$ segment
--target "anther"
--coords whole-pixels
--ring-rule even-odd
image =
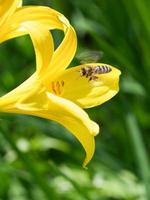
[[[64,83],[63,79],[62,81],[59,82],[59,81],[54,82],[53,80],[51,83],[51,87],[53,92],[57,95],[61,95],[62,91],[63,88],[65,83]]]

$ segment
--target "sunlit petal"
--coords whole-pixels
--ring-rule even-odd
[[[54,54],[52,60],[50,64],[49,72],[46,76],[47,78],[51,76],[55,76],[53,77],[59,76],[70,63],[73,58],[76,51],[77,44],[76,35],[76,34],[73,28],[71,26],[66,30],[65,34],[66,34],[62,42],[57,49]]]
[[[91,121],[87,114],[82,109],[72,102],[63,98],[57,96],[45,91],[45,88],[37,82],[34,84],[30,85],[30,90],[27,91],[27,87],[22,88],[22,90],[19,89],[9,95],[6,95],[0,102],[0,107],[5,108],[5,112],[10,112],[19,113],[37,116],[53,120],[60,123],[70,131],[80,142],[84,148],[86,152],[86,157],[83,166],[86,166],[91,159],[94,153],[95,145],[94,136],[98,134],[99,130],[98,126],[95,122]],[[26,95],[22,93],[26,91]],[[30,83],[34,81],[33,78]],[[3,106],[2,105],[3,102]]]
[[[40,31],[40,28],[41,24],[43,29],[43,25],[44,26],[46,30],[51,30],[56,28],[60,29],[64,29],[63,28],[62,24],[58,18],[58,15],[56,11],[52,9],[46,7],[34,6],[25,7],[22,7],[16,10],[11,17],[11,18],[7,24],[5,26],[5,34],[3,34],[3,38],[0,40],[3,41],[16,37],[21,36],[25,34],[28,34],[28,30],[26,30],[26,27],[28,26],[28,22],[30,26],[32,23],[38,25]]]
[[[33,89],[38,87],[37,80],[37,76],[35,72],[34,74],[25,81],[20,85],[11,91],[1,97],[0,98],[0,112],[15,112],[16,110],[15,106],[14,106],[16,103],[17,102],[21,99],[25,97],[26,99],[26,96],[31,96],[29,95],[35,91],[35,89]]]
[[[0,3],[0,27],[8,17],[12,15],[12,14],[16,9],[17,7],[21,6],[22,2],[21,0],[1,0]]]
[[[33,43],[34,49],[36,56],[36,73],[39,74],[40,78],[42,78],[42,75],[46,73],[47,68],[49,65],[50,61],[52,58],[54,52],[54,48],[53,39],[51,35],[52,34],[48,32],[50,31],[45,30],[45,28],[39,30],[39,26],[36,24],[31,23],[30,25],[29,23],[25,25],[26,29],[30,35],[31,38]]]
[[[47,93],[48,99],[48,110],[45,110],[36,112],[36,108],[35,106],[35,111],[33,111],[33,115],[35,115],[53,120],[54,120],[58,122],[67,128],[80,142],[83,146],[86,152],[86,158],[83,165],[85,166],[91,159],[93,155],[95,148],[94,136],[99,133],[99,128],[97,124],[90,120],[87,114],[79,107],[70,101],[67,100],[56,96],[50,93]],[[26,103],[25,102],[26,110],[28,105],[27,103]],[[29,108],[30,113],[31,112],[32,108]],[[38,108],[40,108],[39,105]]]
[[[112,70],[111,72],[99,75],[97,80],[89,80],[89,77],[83,76],[80,75],[80,72],[81,68],[88,66],[105,65],[106,67],[106,64],[102,64],[98,63],[97,64],[91,63],[93,64],[88,64],[82,65],[65,70],[63,74],[57,78],[57,80],[51,82],[49,86],[51,92],[62,97],[70,100],[82,107],[85,108],[93,107],[101,104],[112,98],[118,91],[119,89],[119,85],[118,87],[119,81],[120,71],[112,66],[108,65]]]
[[[65,36],[62,42],[59,46],[54,53],[53,58],[52,58],[49,66],[46,67],[48,68],[45,80],[47,77],[52,76],[57,73],[58,74],[62,72],[69,64],[73,58],[76,51],[77,41],[76,34],[74,30],[68,21],[63,15],[56,11],[47,7],[43,7],[39,6],[37,7],[31,6],[29,7],[24,7],[19,9],[15,12],[11,18],[10,23],[10,24],[4,29],[8,31],[3,33],[0,39],[2,41],[12,38],[20,36],[28,33],[30,31],[26,28],[30,26],[30,30],[32,30],[32,27],[38,26],[38,30],[36,31],[40,32],[43,29],[47,30],[58,29],[64,31]],[[45,37],[44,33],[42,37]],[[34,33],[34,37],[35,39],[35,35]]]

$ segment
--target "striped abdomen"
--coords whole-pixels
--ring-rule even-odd
[[[111,72],[113,70],[111,68],[105,65],[100,66],[99,64],[99,66],[95,66],[94,70],[93,68],[93,73],[96,74],[103,74]]]

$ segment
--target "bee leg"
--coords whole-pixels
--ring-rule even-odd
[[[91,76],[89,79],[89,81],[95,81],[99,78],[96,76]]]

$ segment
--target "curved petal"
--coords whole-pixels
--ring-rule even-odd
[[[85,167],[90,160],[91,160],[95,150],[95,145],[94,136],[99,133],[99,128],[97,124],[89,119],[88,115],[79,107],[75,104],[70,101],[57,96],[50,93],[47,93],[47,97],[48,97],[47,101],[48,105],[48,109],[41,109],[41,102],[43,102],[43,98],[38,97],[39,101],[39,105],[37,103],[27,104],[24,102],[18,104],[17,107],[22,110],[28,114],[34,115],[45,118],[53,120],[61,124],[69,130],[80,142],[84,148],[86,152],[86,157],[84,161],[83,166]],[[44,98],[44,102],[46,102],[45,100]],[[45,96],[40,96],[43,97]]]
[[[37,82],[37,83],[30,86],[30,90],[28,92],[25,84],[25,88],[19,89],[14,92],[11,92],[11,95],[0,98],[0,109],[4,112],[8,112],[19,113],[37,116],[53,120],[60,123],[70,131],[80,142],[84,148],[86,152],[86,157],[83,166],[85,167],[92,157],[94,153],[95,148],[95,144],[94,137],[99,132],[99,128],[97,124],[89,119],[88,115],[82,109],[72,102],[68,100],[62,98],[48,92],[46,92],[45,88]],[[26,91],[25,95],[22,91]]]
[[[90,160],[91,160],[95,150],[95,145],[94,136],[98,134],[99,130],[99,127],[95,122],[91,121],[85,111],[84,111],[79,107],[77,105],[70,101],[57,96],[50,93],[48,93],[49,103],[49,110],[48,112],[45,113],[45,117],[49,119],[49,112],[50,111],[52,114],[50,117],[51,120],[52,119],[58,122],[68,129],[73,135],[77,138],[84,148],[86,152],[86,157],[84,161],[83,166],[85,167]]]
[[[101,104],[112,98],[118,91],[119,89],[119,85],[118,87],[119,81],[120,71],[112,66],[100,63],[93,63],[89,64],[86,64],[71,68],[65,70],[63,74],[56,79],[58,80],[52,81],[49,85],[49,91],[64,98],[68,99],[79,105],[80,107],[85,108],[93,107]],[[99,78],[96,80],[90,80],[89,82],[89,77],[86,78],[86,76],[81,76],[80,73],[81,68],[89,66],[97,66],[97,65],[101,66],[105,65],[113,70],[108,73],[96,75]]]
[[[46,30],[40,26],[36,24],[31,23],[30,25],[29,23],[24,26],[30,35],[31,39],[33,43],[35,53],[36,57],[36,72],[42,79],[43,74],[45,74],[48,66],[52,57],[54,52],[54,48],[53,39],[50,33]],[[40,32],[39,30],[40,28]]]
[[[0,27],[8,17],[11,16],[16,9],[16,8],[21,6],[22,4],[22,0],[1,0],[0,3]]]
[[[58,13],[54,10],[47,7],[35,6],[28,6],[26,7],[22,7],[16,10],[11,17],[8,22],[3,29],[5,29],[5,33],[4,30],[1,34],[0,41],[4,41],[15,37],[21,36],[25,34],[28,34],[28,30],[26,30],[27,25],[28,27],[28,22],[30,25],[33,24],[43,25],[43,27],[47,30],[56,29],[54,28],[63,29],[63,25],[60,21],[58,17]]]
[[[49,80],[49,77],[53,76],[56,77],[64,71],[65,70],[72,60],[75,54],[77,46],[77,39],[75,31],[71,25],[69,27],[69,24],[65,31],[65,36],[62,42],[56,50],[51,61],[49,68],[49,72],[46,76],[46,79]],[[61,15],[59,18],[62,22],[67,24],[66,19],[65,17]],[[48,82],[49,84],[49,81]]]
[[[23,7],[17,10],[12,16],[10,20],[10,21],[5,28],[5,32],[1,33],[0,41],[2,41],[15,37],[23,35],[28,33],[29,30],[26,27],[30,26],[30,30],[32,29],[32,25],[35,26],[35,23],[39,28],[39,32],[43,29],[47,30],[58,29],[63,30],[65,34],[63,41],[54,53],[53,57],[48,68],[45,79],[49,80],[50,75],[52,77],[56,75],[56,71],[58,75],[60,73],[69,65],[74,55],[76,50],[77,42],[76,34],[73,28],[69,23],[67,19],[60,13],[54,10],[47,7],[37,6],[30,6],[28,7]]]
[[[0,112],[12,112],[12,113],[16,111],[15,106],[14,106],[19,99],[21,99],[27,96],[30,96],[30,93],[34,93],[35,89],[36,88],[38,84],[37,77],[36,73],[35,73],[31,76],[20,85],[11,91],[1,97],[0,98]]]

